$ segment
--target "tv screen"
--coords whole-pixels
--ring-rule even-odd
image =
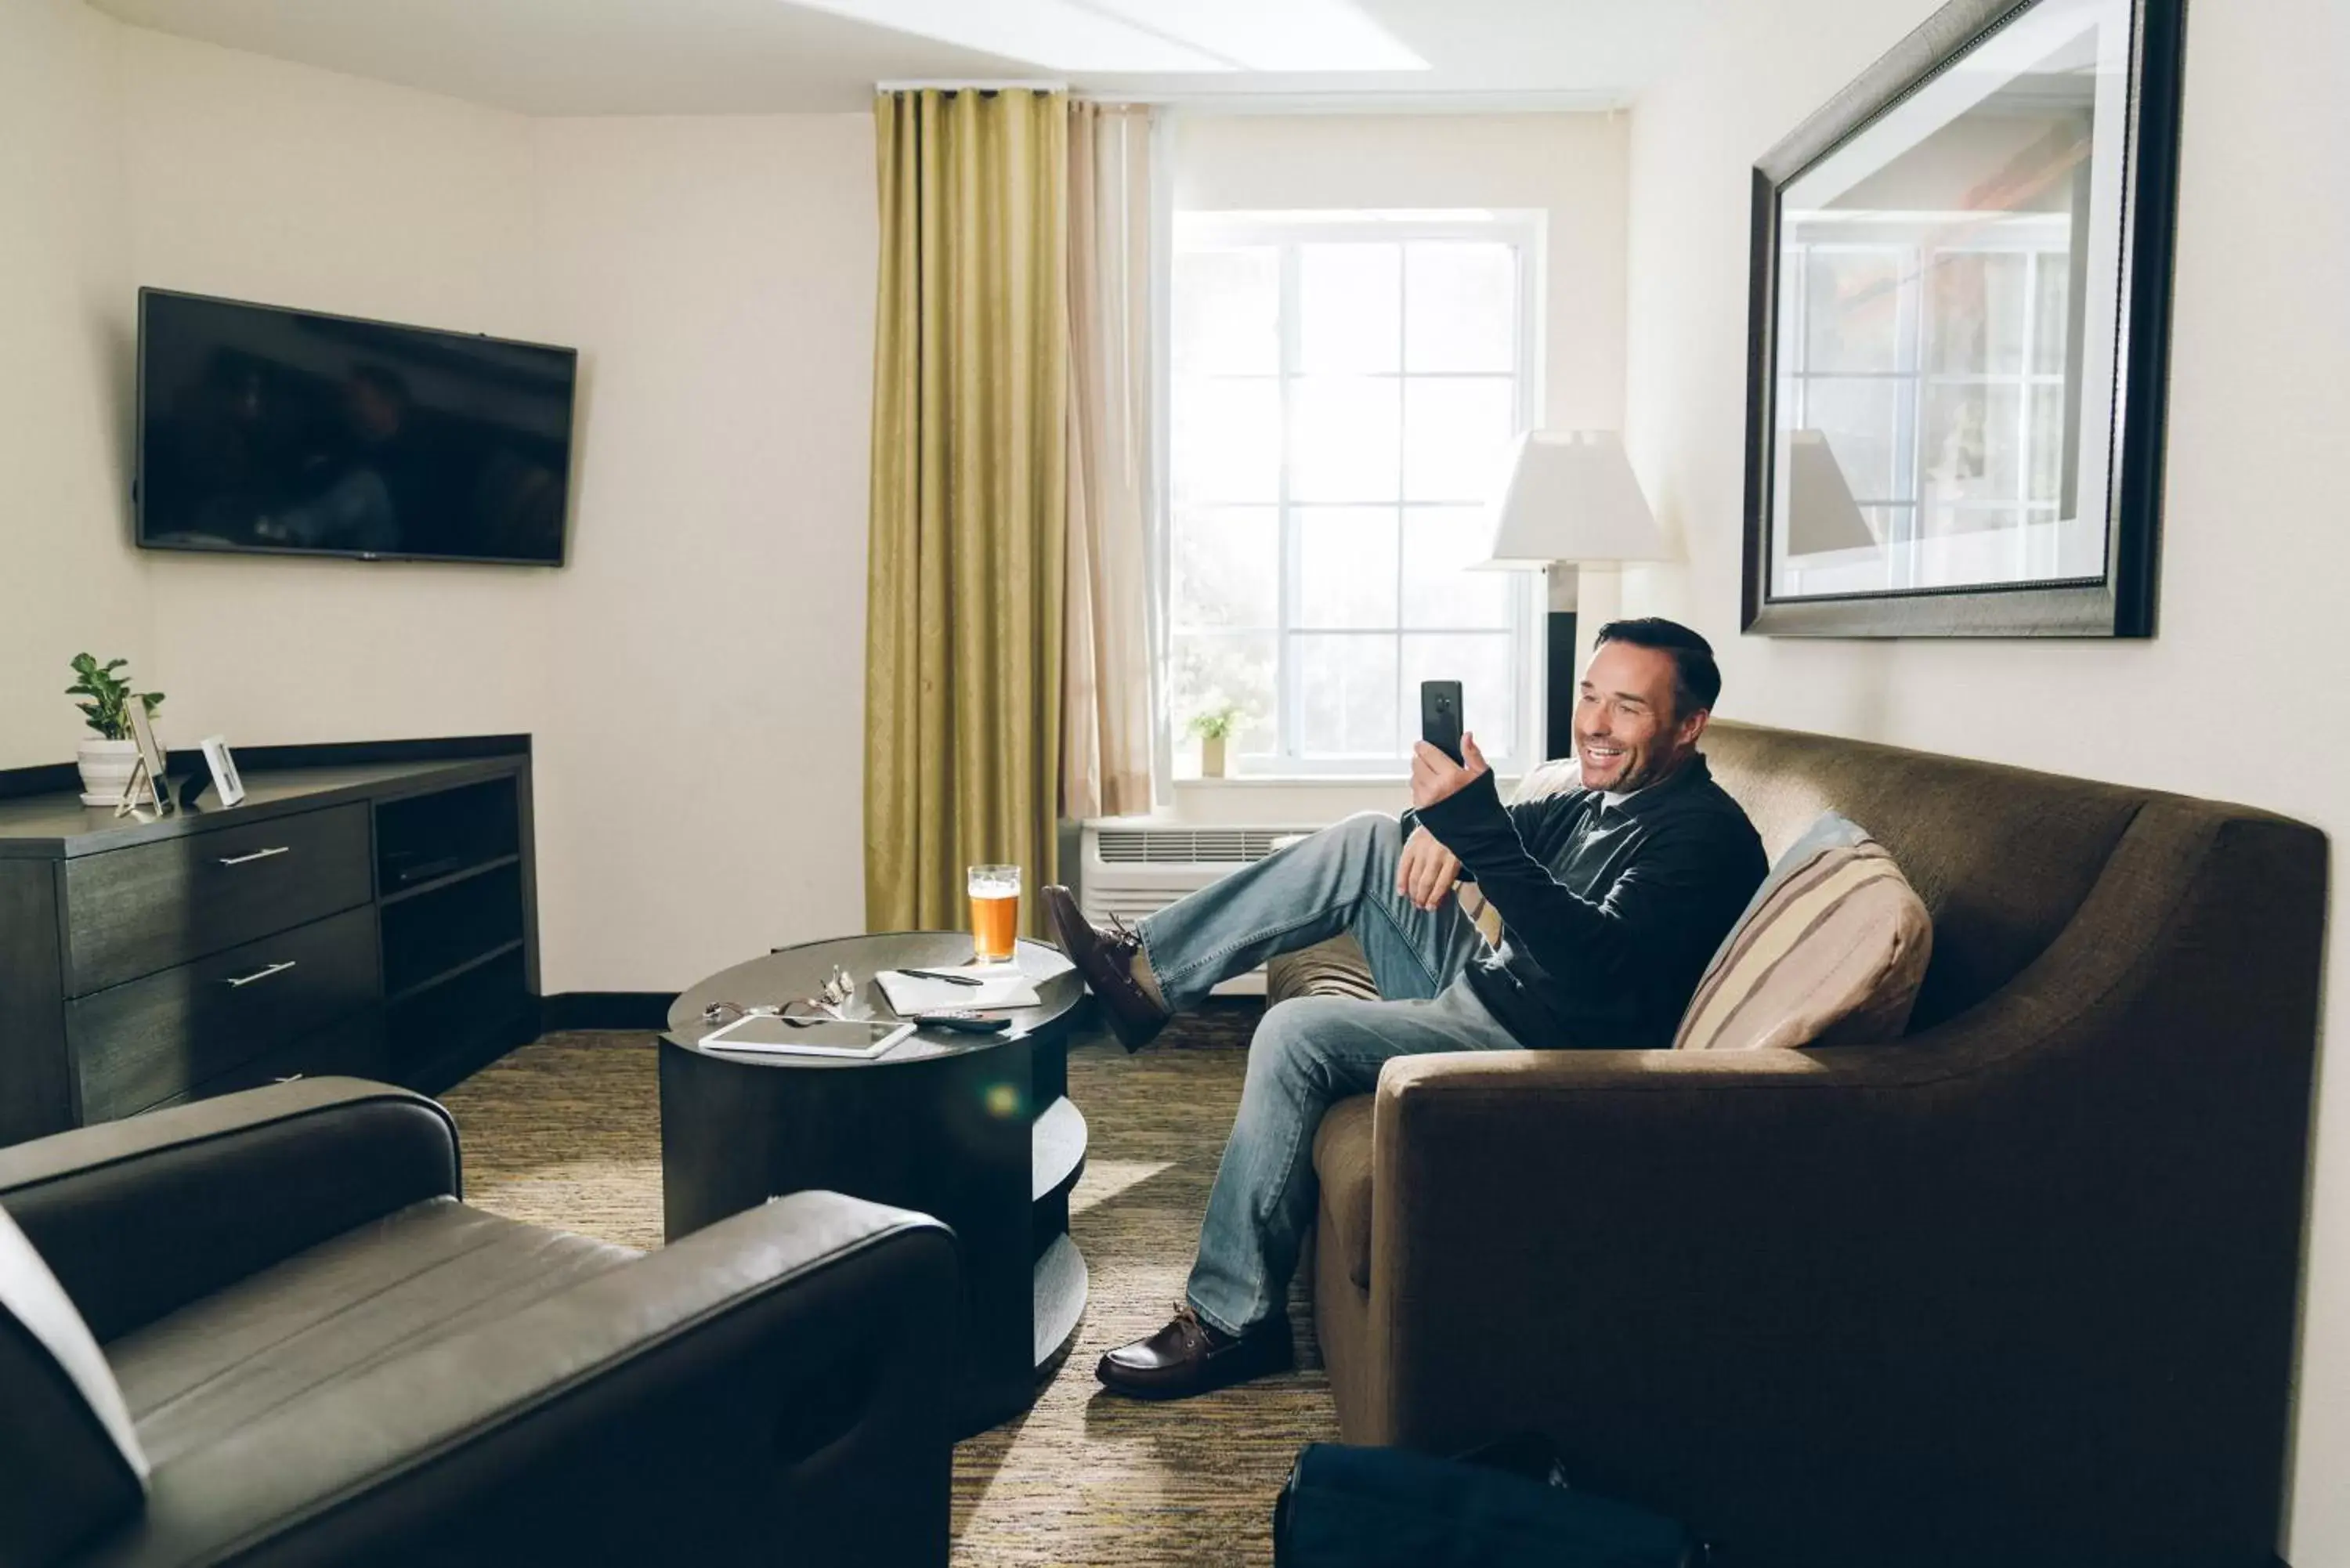
[[[561,565],[564,554],[577,350],[143,289],[140,293],[137,538],[146,547]]]

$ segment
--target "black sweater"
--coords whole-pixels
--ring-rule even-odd
[[[1407,837],[1415,820],[1456,856],[1503,921],[1503,941],[1470,964],[1466,981],[1496,1019],[1526,1045],[1611,1049],[1667,1047],[1709,960],[1760,885],[1768,867],[1759,837],[1739,805],[1714,783],[1700,755],[1668,778],[1607,809],[1600,792],[1583,789],[1504,808],[1490,772],[1444,801],[1404,815]]]

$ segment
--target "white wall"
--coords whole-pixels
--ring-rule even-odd
[[[1173,157],[1174,205],[1179,212],[1482,208],[1538,211],[1545,214],[1542,424],[1547,428],[1619,428],[1622,422],[1626,341],[1627,118],[1617,113],[1347,116],[1185,113],[1178,118]],[[1370,783],[1185,783],[1176,785],[1175,814],[1186,820],[1282,824],[1326,822],[1361,809],[1394,810],[1408,803],[1407,787],[1399,780]]]
[[[1784,0],[1768,7],[1722,7],[1698,56],[1640,99],[1631,128],[1628,443],[1662,523],[1685,544],[1686,567],[1632,574],[1627,607],[1679,616],[1714,639],[1725,669],[1725,715],[2256,803],[2340,833],[2350,827],[2350,688],[2340,678],[2341,586],[2350,576],[2338,452],[2350,421],[2350,210],[2337,196],[2350,172],[2350,100],[2340,92],[2339,62],[2350,57],[2350,15],[2331,0],[2196,6],[2189,20],[2159,636],[2144,643],[1912,641],[1883,644],[1742,638],[1739,629],[1748,172],[1753,160],[1936,7],[1933,0]],[[2323,1072],[2289,1551],[2299,1568],[2350,1564],[2350,1075]],[[2350,994],[2337,982],[2325,1016],[2331,1041],[2350,1039]],[[2337,895],[2329,967],[2338,976],[2350,947]]]
[[[145,580],[130,556],[126,522],[130,412],[130,271],[121,247],[117,28],[74,0],[8,0],[0,5],[0,767],[67,760],[83,724],[62,692],[74,652],[130,658],[132,676],[156,675]]]
[[[835,931],[862,909],[861,739],[867,448],[876,238],[870,120],[864,115],[548,122],[119,25],[70,0],[0,1],[0,767],[68,760],[80,722],[60,693],[73,651],[129,654],[136,676],[169,693],[161,728],[171,744],[222,731],[242,745],[525,731],[536,737],[543,983],[549,992],[671,990],[773,944]],[[569,567],[555,570],[192,556],[135,550],[127,522],[136,288],[140,284],[578,346],[584,369]]]
[[[536,129],[545,303],[554,337],[587,346],[575,548],[553,624],[552,706],[563,715],[542,770],[541,905],[549,990],[668,990],[781,944],[861,926],[864,620],[871,352],[878,237],[869,115],[543,120]]]
[[[546,337],[536,293],[531,122],[521,116],[127,26],[117,28],[121,71],[123,249],[135,284],[515,337]],[[216,731],[243,744],[544,731],[549,720],[546,694],[548,606],[563,584],[552,570],[147,554],[140,557],[152,600],[155,678],[171,693],[162,729],[167,743],[184,745]],[[127,289],[119,299],[121,355],[130,354],[133,305]]]

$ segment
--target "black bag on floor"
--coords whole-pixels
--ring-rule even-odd
[[[1548,1449],[1539,1439],[1521,1439],[1461,1459],[1445,1459],[1399,1449],[1314,1444],[1301,1452],[1276,1504],[1274,1527],[1275,1568],[1699,1568],[1706,1560],[1705,1549],[1676,1521],[1562,1483],[1555,1462],[1534,1463]]]

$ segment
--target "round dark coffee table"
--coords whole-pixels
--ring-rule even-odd
[[[966,1378],[960,1432],[975,1432],[1024,1410],[1073,1339],[1087,1293],[1085,1262],[1067,1234],[1068,1196],[1084,1167],[1087,1128],[1066,1094],[1066,1052],[1083,983],[1056,948],[1023,940],[1015,958],[1035,981],[1040,1004],[1009,1011],[1014,1023],[1000,1035],[921,1030],[874,1060],[749,1055],[700,1048],[709,1003],[774,1004],[815,994],[836,964],[850,971],[861,1007],[882,1020],[895,1017],[873,976],[882,969],[952,969],[972,957],[967,933],[916,932],[851,937],[798,945],[719,972],[682,993],[670,1011],[660,1068],[665,1231],[670,1241],[784,1193],[821,1188],[935,1215],[954,1228],[961,1248],[963,1324],[941,1325],[941,1343],[959,1342]]]

